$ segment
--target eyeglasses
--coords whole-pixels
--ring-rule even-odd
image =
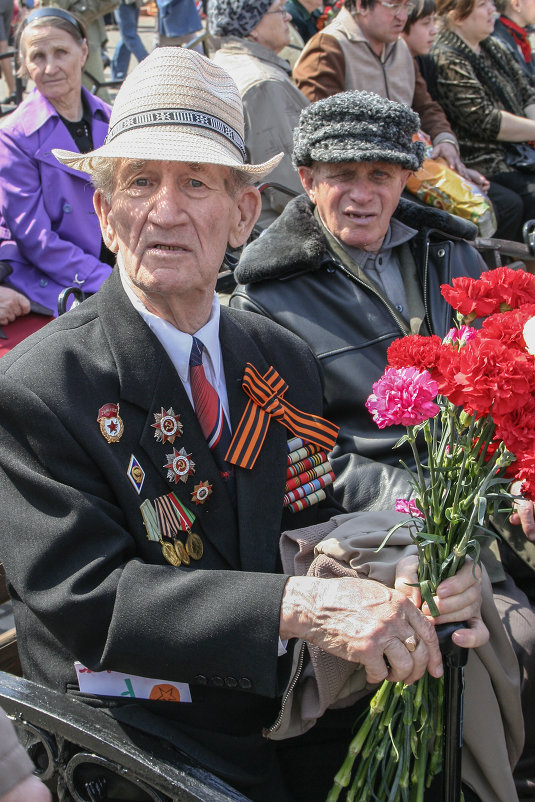
[[[273,11],[268,11],[264,14],[266,15],[273,14],[280,14],[285,15],[290,13],[287,5],[283,5],[277,9]]]
[[[413,2],[399,3],[388,2],[388,0],[378,0],[379,4],[389,10],[394,16],[404,12],[408,15],[412,12],[417,4]]]

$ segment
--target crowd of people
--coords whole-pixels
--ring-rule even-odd
[[[414,682],[427,671],[438,678],[443,670],[437,636],[417,591],[416,547],[385,553],[380,582],[350,569],[343,575],[287,575],[280,534],[297,530],[313,542],[345,544],[368,530],[381,539],[400,519],[393,502],[412,492],[398,459],[411,466],[411,450],[392,451],[402,429],[377,430],[364,405],[394,339],[413,334],[446,336],[452,316],[439,287],[461,277],[479,278],[488,268],[474,246],[475,224],[410,199],[405,184],[424,162],[423,131],[431,141],[427,158],[438,159],[480,188],[495,206],[499,237],[521,240],[523,223],[535,216],[535,89],[529,31],[532,0],[507,0],[499,16],[490,0],[344,0],[335,16],[313,0],[210,0],[201,8],[159,3],[159,45],[149,54],[136,33],[140,6],[122,1],[115,11],[120,37],[110,69],[122,83],[112,106],[83,85],[92,38],[73,6],[42,5],[25,16],[16,33],[21,73],[33,86],[16,109],[0,121],[0,404],[2,411],[0,482],[6,528],[0,551],[11,591],[22,667],[28,679],[112,708],[115,719],[189,755],[256,802],[321,802],[346,752],[357,715],[381,680]],[[494,519],[500,548],[486,550],[437,589],[438,622],[468,622],[452,636],[473,654],[467,665],[463,791],[467,802],[527,802],[535,797],[535,727],[529,713],[535,704],[534,505],[521,499],[512,516]],[[289,459],[310,443],[322,443],[335,481],[294,506],[285,498]],[[121,698],[122,674],[180,684],[190,702],[173,705],[145,696]],[[12,778],[0,786],[7,802],[48,798],[28,777],[28,764],[10,734],[5,736],[14,760]],[[331,673],[359,677],[357,695],[333,684],[317,665],[294,675],[301,643],[326,655]],[[240,256],[233,295],[222,305],[215,284],[228,247]],[[483,649],[496,655],[484,668],[488,705],[476,704],[474,664]],[[205,26],[210,34],[207,56],[181,46]],[[271,397],[264,405],[241,388],[252,375]],[[70,287],[80,303],[60,316],[57,297]],[[322,690],[312,714],[303,687],[312,681]],[[299,52],[292,68],[284,56],[297,40]],[[283,186],[260,193],[256,185],[266,180]],[[425,801],[439,798],[433,785]]]

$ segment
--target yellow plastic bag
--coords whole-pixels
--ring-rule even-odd
[[[469,220],[478,226],[480,237],[491,237],[496,230],[497,226],[494,210],[491,202],[474,183],[462,177],[448,166],[442,158],[434,160],[426,157],[421,168],[415,173],[411,175],[407,183],[407,189],[424,203],[446,211]],[[431,148],[430,143],[425,152],[430,152]],[[426,137],[426,145],[430,141]],[[418,138],[423,138],[421,133]]]

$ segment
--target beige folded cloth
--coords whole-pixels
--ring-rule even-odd
[[[520,695],[520,679],[517,661],[494,604],[490,580],[483,570],[482,595],[482,617],[490,633],[489,643],[470,652],[465,672],[464,719],[464,737],[462,763],[462,778],[484,802],[517,802],[518,798],[512,777],[512,770],[521,753],[524,737]],[[401,558],[417,552],[406,525],[397,529],[386,547],[377,551],[389,530],[398,523],[407,522],[407,517],[390,511],[366,511],[338,516],[323,524],[282,533],[280,546],[283,570],[290,575],[305,575],[321,577],[354,576],[375,580],[392,587],[395,579],[395,567]],[[295,649],[294,669],[304,651],[308,655],[298,681],[285,699],[279,719],[266,735],[274,740],[292,737],[310,729],[327,708],[348,706],[378,687],[367,684],[363,667],[325,653],[317,647],[303,644]]]

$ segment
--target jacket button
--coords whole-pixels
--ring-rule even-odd
[[[236,678],[229,676],[230,677],[225,677],[225,686],[229,688],[235,688],[238,686],[238,682]]]
[[[40,281],[40,286],[42,287],[46,287],[48,284],[48,280],[44,278],[43,277]]]
[[[252,685],[251,680],[245,677],[243,677],[239,679],[239,687],[245,690],[251,689]]]
[[[65,203],[63,206],[63,210],[65,213],[69,213],[72,212],[72,205],[68,203]]]
[[[200,685],[206,685],[208,681],[206,676],[204,675],[198,675],[194,677],[194,682]]]
[[[208,684],[214,687],[222,687],[224,683],[223,678],[219,676],[215,676],[211,677]]]
[[[443,258],[445,255],[445,249],[441,248],[439,250],[438,248],[437,255],[438,257]]]

